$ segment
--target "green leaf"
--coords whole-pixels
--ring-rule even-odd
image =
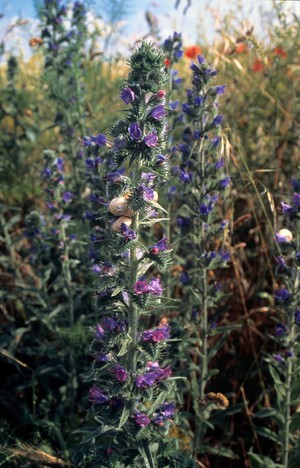
[[[284,468],[284,465],[276,463],[270,458],[266,456],[256,454],[249,452],[251,453],[248,453],[251,464],[251,468],[267,468],[265,467],[272,468]]]
[[[127,422],[129,415],[130,417],[131,410],[130,408],[124,407],[120,420],[118,428],[119,429]]]
[[[122,356],[127,353],[129,346],[132,340],[130,336],[128,334],[122,341],[122,345],[120,350],[117,355],[118,356]]]
[[[124,285],[122,286],[117,286],[111,294],[111,298],[112,297],[116,296],[119,292],[123,290],[125,286]]]
[[[254,429],[257,434],[263,437],[267,438],[280,445],[282,444],[282,443],[279,436],[276,433],[269,429],[268,428],[260,427],[255,426]]]
[[[163,211],[168,214],[167,210],[165,210],[160,204],[159,205],[156,201],[152,200],[148,202],[150,203],[150,204],[156,208]]]
[[[264,418],[271,417],[275,415],[277,415],[278,410],[274,408],[264,408],[253,415],[253,418]]]
[[[149,412],[149,416],[151,416],[156,410],[164,401],[166,394],[165,392],[161,392],[158,397],[153,404]]]
[[[139,451],[143,458],[145,464],[144,468],[155,468],[154,460],[153,460],[149,447],[148,442],[145,440],[141,440],[142,443],[138,443],[137,447]]]
[[[210,445],[201,444],[201,445],[198,450],[200,454],[201,453],[208,453],[225,457],[230,459],[234,459],[238,457],[234,454],[234,452],[227,448],[221,446],[219,447],[214,447]]]

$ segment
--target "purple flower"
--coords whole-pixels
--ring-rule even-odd
[[[104,404],[108,402],[109,400],[109,398],[104,394],[100,388],[95,385],[93,385],[93,386],[89,391],[88,396],[88,400],[94,404]]]
[[[222,158],[216,162],[214,166],[216,171],[217,171],[222,168],[224,167],[224,159]]]
[[[284,363],[284,359],[282,355],[278,353],[279,354],[274,354],[273,357],[278,363],[282,364]]]
[[[294,315],[295,317],[295,321],[296,325],[300,326],[300,309],[296,311]]]
[[[85,162],[87,169],[91,170],[95,168],[95,163],[94,159],[90,158],[89,158],[85,160]]]
[[[135,94],[130,87],[125,87],[127,88],[124,88],[121,94],[121,98],[124,102],[126,104],[132,103],[135,99]]]
[[[190,115],[191,111],[191,107],[186,103],[182,104],[182,112],[186,114]]]
[[[138,141],[142,136],[142,132],[138,122],[133,122],[128,129],[130,136],[132,139]]]
[[[178,76],[178,72],[177,70],[173,70],[172,73],[172,81],[173,87],[177,87],[182,83],[183,79]]]
[[[138,411],[136,411],[135,414],[135,421],[139,426],[144,428],[150,424],[150,420],[147,415]]]
[[[172,372],[170,368],[171,367],[161,368],[157,362],[154,363],[150,362],[150,367],[147,368],[150,369],[150,372],[146,372],[144,375],[140,375],[136,377],[136,384],[137,388],[145,388],[150,387],[156,384],[170,376]]]
[[[180,276],[180,280],[183,285],[185,285],[189,283],[190,281],[190,277],[188,273],[186,272],[182,272]]]
[[[190,226],[191,224],[191,219],[187,217],[179,216],[177,218],[177,225],[180,227],[186,228]]]
[[[117,321],[110,317],[106,317],[101,321],[102,325],[105,330],[114,331],[117,326]]]
[[[227,85],[219,85],[221,86],[217,86],[214,88],[214,92],[218,95],[220,95],[224,94],[226,86]]]
[[[206,60],[205,60],[204,56],[200,55],[198,55],[197,59],[199,64],[204,64]]]
[[[149,293],[149,286],[147,282],[143,280],[139,280],[135,283],[134,288],[134,292],[136,295],[140,295],[144,294]]]
[[[97,324],[95,328],[95,336],[97,339],[101,339],[105,336],[105,332],[103,328],[102,329],[101,325]]]
[[[175,100],[174,102],[169,102],[169,105],[172,110],[175,111],[179,104],[179,100]]]
[[[64,160],[62,158],[58,157],[54,159],[53,166],[56,166],[57,170],[61,171],[62,173],[64,169]]]
[[[170,334],[169,332],[170,328],[169,324],[168,324],[160,326],[154,329],[150,329],[143,332],[141,336],[141,340],[145,342],[153,342],[158,343],[170,338]]]
[[[160,154],[156,156],[157,163],[161,164],[165,162],[166,162],[167,158],[165,155]]]
[[[221,140],[219,136],[215,137],[211,142],[212,144],[211,149],[216,149],[220,143]]]
[[[284,257],[280,256],[276,256],[278,257],[275,257],[276,265],[276,270],[278,274],[284,274],[288,273],[289,269],[288,268],[285,260]]]
[[[47,179],[45,178],[49,178],[52,175],[52,171],[49,167],[45,167],[42,172],[41,175],[41,177]]]
[[[282,304],[286,304],[290,300],[291,296],[289,292],[286,288],[280,288],[282,289],[275,290],[274,293],[275,304],[279,304],[278,305]]]
[[[292,177],[291,182],[292,186],[295,191],[296,192],[300,192],[300,180],[295,179],[297,178]]]
[[[275,331],[274,332],[275,336],[280,337],[284,336],[286,334],[288,330],[287,326],[281,323],[277,323],[275,327]]]
[[[122,366],[118,365],[117,365],[113,368],[113,372],[114,376],[118,382],[122,383],[126,381],[128,377],[128,373]]]
[[[228,187],[230,183],[230,177],[228,176],[224,176],[223,178],[219,180],[218,187],[221,190]]]
[[[214,127],[220,125],[223,121],[224,117],[223,115],[219,115],[215,117],[212,123],[213,128]]]
[[[105,146],[107,142],[106,136],[103,134],[99,134],[96,136],[92,136],[90,137],[92,142],[99,146]]]
[[[296,206],[294,207],[298,207],[299,209],[300,205],[300,193],[294,193],[293,197],[292,198],[292,203]]]
[[[291,215],[295,213],[295,208],[290,205],[286,204],[285,202],[281,202],[281,207],[282,213],[286,216],[287,216]]]
[[[142,179],[149,183],[152,183],[153,181],[156,177],[156,175],[154,173],[150,172],[143,172],[141,176]]]
[[[202,106],[205,100],[205,97],[203,96],[196,96],[194,100],[195,107],[196,106]]]
[[[186,169],[181,169],[180,172],[180,180],[185,183],[189,183],[191,182],[193,177],[192,175],[193,174],[184,170]]]
[[[199,207],[200,214],[206,217],[210,214],[214,207],[214,203],[211,202],[213,201],[209,201],[209,203],[207,204],[204,203],[200,204],[200,209]]]
[[[153,200],[154,196],[154,192],[152,188],[148,187],[147,188],[145,184],[141,184],[138,186],[138,190],[139,192],[142,196],[145,201],[149,201]]]
[[[177,190],[177,187],[175,186],[170,186],[168,187],[167,196],[169,201],[171,201]]]
[[[156,120],[161,120],[166,116],[166,112],[163,105],[160,104],[160,105],[154,107],[150,112],[151,117],[152,117]]]
[[[122,223],[120,227],[120,231],[123,237],[128,241],[133,240],[137,238],[137,234],[132,230],[124,223]]]
[[[170,403],[165,402],[159,408],[157,413],[154,413],[153,417],[152,422],[160,426],[174,414],[175,410],[175,404],[174,402]]]
[[[168,250],[167,239],[168,238],[164,237],[161,239],[155,244],[153,246],[149,247],[149,251],[152,255],[156,255],[159,251],[160,252]]]
[[[152,278],[149,283],[149,292],[153,295],[161,296],[163,289],[161,285],[160,280],[159,278]]]
[[[73,197],[73,194],[71,192],[67,191],[65,193],[64,191],[62,198],[65,203],[67,203],[71,201],[72,201]]]
[[[149,147],[153,147],[157,146],[158,141],[158,137],[156,131],[153,131],[153,133],[149,133],[149,134],[145,136],[144,141],[145,145]]]

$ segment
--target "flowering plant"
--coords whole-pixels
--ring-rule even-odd
[[[174,380],[170,366],[160,363],[172,331],[167,323],[160,322],[155,327],[147,328],[147,323],[155,323],[161,314],[163,287],[158,276],[147,277],[149,272],[164,269],[168,264],[168,240],[164,237],[148,244],[144,231],[162,219],[159,214],[164,212],[164,208],[160,206],[155,188],[158,181],[167,176],[167,157],[163,153],[166,130],[165,92],[162,88],[166,79],[162,53],[144,41],[134,52],[130,59],[131,69],[127,80],[121,88],[121,98],[128,108],[123,119],[118,121],[111,129],[113,139],[111,154],[116,166],[109,169],[114,175],[109,177],[106,193],[109,198],[106,203],[108,210],[106,218],[111,225],[111,234],[106,244],[112,263],[99,265],[99,275],[97,287],[97,308],[100,318],[98,323],[93,329],[94,338],[91,349],[94,358],[90,380],[92,384],[88,393],[88,399],[92,405],[91,410],[96,423],[86,439],[90,447],[84,458],[83,464],[95,459],[103,461],[103,466],[113,465],[121,461],[124,466],[132,466],[138,463],[153,467],[175,460],[179,457],[182,462],[181,466],[194,466],[177,449],[175,439],[168,438],[168,431],[176,415],[174,400]]]

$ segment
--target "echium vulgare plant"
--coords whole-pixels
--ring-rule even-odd
[[[299,414],[300,368],[300,258],[300,177],[291,180],[294,192],[289,203],[282,200],[280,210],[283,216],[282,227],[275,235],[276,248],[275,265],[275,273],[277,280],[277,287],[274,292],[274,302],[278,321],[275,326],[273,335],[277,345],[277,351],[270,357],[266,357],[273,382],[273,391],[271,395],[271,401],[272,407],[260,409],[256,414],[256,418],[264,418],[268,423],[265,427],[255,426],[257,434],[270,439],[277,444],[277,448],[274,457],[278,467],[295,468],[299,466],[300,453],[299,436],[300,419]],[[262,466],[270,465],[273,461],[268,457],[250,453],[251,460]]]
[[[208,421],[212,410],[228,408],[228,401],[219,388],[211,388],[210,379],[219,371],[210,368],[211,359],[225,342],[231,327],[218,325],[221,313],[221,301],[224,297],[217,270],[226,266],[230,258],[228,237],[229,221],[225,218],[227,199],[227,192],[230,185],[230,179],[227,173],[227,164],[221,127],[223,116],[218,114],[218,99],[225,91],[225,85],[215,86],[211,82],[218,73],[207,64],[203,56],[199,55],[196,62],[191,62],[192,80],[192,88],[186,90],[187,102],[182,104],[185,125],[181,140],[172,153],[172,171],[177,188],[172,204],[171,219],[177,219],[173,224],[174,242],[173,247],[178,264],[173,267],[173,285],[180,301],[178,312],[174,311],[176,318],[176,336],[183,337],[177,357],[178,365],[188,379],[189,388],[182,389],[187,403],[187,423],[186,427],[190,427],[195,456],[217,452],[222,456],[222,449],[210,446],[204,444],[204,437],[208,427],[213,427]]]
[[[111,155],[115,163],[115,170],[107,174],[107,219],[107,224],[111,228],[105,243],[109,261],[98,262],[93,269],[98,272],[96,307],[99,320],[92,330],[94,337],[91,347],[93,362],[89,380],[91,384],[87,396],[94,422],[92,427],[82,430],[87,436],[84,442],[87,448],[81,461],[77,460],[77,466],[88,467],[176,467],[194,466],[194,462],[178,450],[176,439],[172,439],[168,434],[177,412],[174,401],[174,377],[170,366],[164,365],[163,358],[172,332],[163,314],[163,287],[157,272],[168,267],[169,251],[167,237],[153,238],[149,243],[147,234],[161,219],[157,213],[165,211],[158,203],[158,195],[155,189],[158,181],[167,177],[167,156],[163,154],[166,136],[165,92],[163,86],[166,80],[163,54],[151,44],[144,42],[133,53],[129,62],[131,69],[127,80],[121,88],[121,98],[128,107],[123,118],[112,127],[111,134],[113,138]],[[96,166],[89,162],[92,171]],[[89,160],[93,157],[89,151]]]
[[[84,78],[84,49],[87,40],[86,9],[85,5],[79,1],[64,4],[59,0],[45,0],[39,11],[42,28],[41,37],[45,58],[45,66],[44,79],[47,84],[50,99],[55,106],[54,125],[59,127],[61,136],[58,150],[66,154],[72,174],[73,191],[78,195],[82,190],[84,167],[80,163],[83,153],[78,144],[78,138],[86,133],[85,124],[86,120]]]

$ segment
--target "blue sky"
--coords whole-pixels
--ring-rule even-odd
[[[264,33],[263,28],[260,24],[260,16],[259,9],[272,10],[272,0],[192,0],[191,6],[185,16],[182,12],[188,0],[181,0],[179,9],[175,10],[175,0],[128,0],[132,6],[131,14],[124,18],[124,25],[126,34],[120,35],[118,41],[118,46],[123,42],[131,45],[149,31],[145,18],[145,10],[149,10],[158,17],[161,37],[166,38],[175,31],[182,32],[185,45],[196,44],[204,36],[209,42],[213,39],[215,27],[212,14],[218,14],[222,17],[226,11],[231,8],[236,9],[238,2],[242,5],[244,12],[244,18],[249,18],[250,23],[255,24],[255,33]],[[26,57],[31,53],[28,46],[29,37],[36,36],[38,32],[36,14],[34,6],[34,0],[0,0],[0,13],[5,14],[0,21],[0,41],[4,40],[7,52],[14,52],[20,48]],[[97,16],[101,13],[101,0],[84,0],[85,5],[92,5]],[[284,1],[284,5],[300,14],[300,1]],[[16,27],[10,28],[21,17],[29,20],[26,24]],[[68,0],[62,0],[62,3],[68,3]],[[126,45],[121,46],[121,52]]]

